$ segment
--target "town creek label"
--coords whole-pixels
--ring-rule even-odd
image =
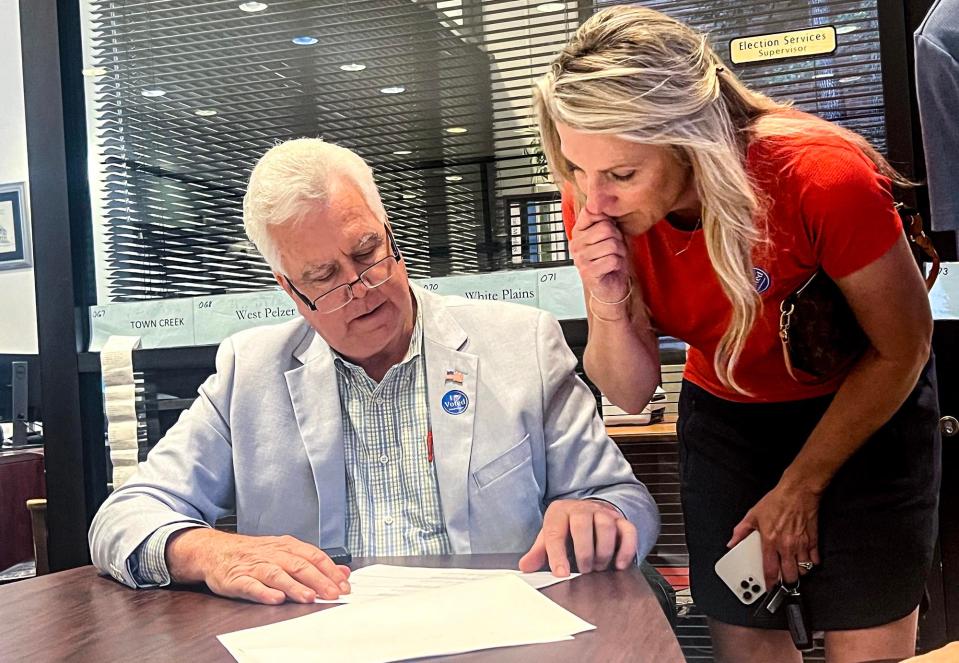
[[[737,64],[827,54],[834,52],[837,44],[836,33],[834,26],[824,27],[753,36],[733,39],[730,43],[730,56],[732,63]]]
[[[191,299],[184,299],[159,300],[119,303],[91,307],[90,312],[91,336],[90,351],[98,351],[110,335],[137,336],[141,339],[141,349],[194,345],[194,313]]]

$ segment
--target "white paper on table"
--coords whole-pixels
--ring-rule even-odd
[[[574,573],[566,577],[557,577],[548,572],[523,573],[514,569],[478,569],[411,567],[376,564],[353,571],[349,579],[351,592],[336,599],[316,599],[315,603],[353,603],[409,594],[413,592],[444,587],[465,582],[470,582],[498,575],[515,575],[535,589],[540,589],[571,579],[581,574]]]
[[[499,647],[560,641],[595,627],[552,601],[513,574],[504,574],[407,595],[352,604],[261,627],[221,635],[217,638],[239,663],[263,663],[282,660],[286,663],[342,661],[353,663],[384,663],[428,656],[440,656]]]

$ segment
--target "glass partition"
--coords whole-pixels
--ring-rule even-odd
[[[93,0],[87,3],[86,58],[92,193],[98,234],[97,261],[99,303],[213,295],[273,287],[272,275],[243,234],[240,202],[254,161],[275,142],[299,136],[319,136],[355,150],[372,165],[412,276],[422,278],[569,263],[553,187],[549,183],[529,114],[530,86],[585,15],[608,3],[573,2],[354,0],[342,2],[281,1]],[[881,150],[885,145],[876,1],[802,0],[759,2],[652,0],[646,3],[710,32],[714,46],[728,57],[730,38],[826,25],[836,26],[839,47],[834,55],[733,67],[748,83],[864,133]]]

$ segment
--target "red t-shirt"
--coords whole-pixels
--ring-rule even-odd
[[[890,182],[862,152],[839,137],[798,135],[754,141],[747,151],[747,172],[770,201],[764,227],[769,240],[753,249],[756,286],[764,302],[733,375],[741,387],[755,395],[752,399],[722,385],[713,368],[713,354],[728,324],[731,307],[712,268],[701,230],[681,231],[663,219],[642,236],[629,238],[635,275],[657,332],[681,339],[690,345],[684,377],[719,397],[735,401],[788,401],[824,395],[836,391],[844,376],[819,385],[805,385],[792,379],[787,372],[778,331],[781,301],[821,267],[834,280],[858,271],[888,252],[903,232],[893,201]],[[563,196],[563,216],[568,236],[575,221],[573,197],[568,189]]]

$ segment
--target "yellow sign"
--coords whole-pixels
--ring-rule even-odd
[[[730,41],[730,55],[732,63],[737,64],[827,54],[834,52],[836,48],[836,32],[833,26],[737,38]]]

